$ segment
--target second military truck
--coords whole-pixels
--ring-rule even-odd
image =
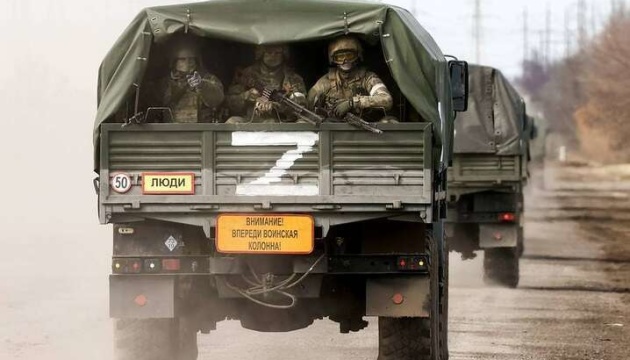
[[[484,281],[508,287],[516,287],[519,280],[519,259],[523,250],[523,189],[528,177],[527,165],[529,158],[528,147],[531,131],[527,118],[523,99],[498,69],[471,64],[469,72],[470,93],[468,110],[457,119],[455,127],[454,156],[448,175],[448,195],[449,201],[447,231],[451,249],[461,253],[464,259],[474,257],[475,250],[484,250]]]

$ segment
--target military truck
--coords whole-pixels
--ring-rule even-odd
[[[519,280],[519,259],[523,250],[523,189],[528,178],[529,140],[534,132],[533,119],[528,119],[523,99],[498,69],[471,64],[469,74],[470,93],[468,111],[460,116],[455,123],[455,134],[453,162],[448,171],[448,204],[447,231],[451,250],[462,253],[463,259],[475,257],[475,250],[484,250],[484,281],[508,287],[516,287]]]
[[[113,224],[113,252],[110,282],[110,315],[114,318],[117,359],[197,359],[197,333],[209,333],[222,319],[238,320],[248,330],[283,332],[307,327],[317,319],[327,318],[338,323],[342,334],[366,328],[365,316],[378,317],[379,359],[447,359],[447,269],[443,225],[446,208],[445,169],[452,152],[452,126],[456,111],[466,108],[467,63],[447,60],[433,40],[406,9],[374,2],[225,0],[145,9],[131,23],[102,62],[99,73],[98,104],[94,133],[99,217],[101,224]],[[196,123],[170,123],[167,116],[154,123],[149,114],[170,112],[143,101],[153,79],[164,74],[164,45],[180,36],[194,37],[203,43],[205,65],[227,85],[234,66],[246,64],[255,44],[289,43],[295,67],[310,87],[327,70],[326,47],[330,40],[342,34],[355,34],[364,43],[364,62],[380,74],[397,101],[394,112],[400,123],[377,124],[381,135],[342,122],[254,124]]]

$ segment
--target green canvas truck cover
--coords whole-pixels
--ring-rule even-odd
[[[523,141],[525,126],[525,106],[522,98],[499,70],[490,67],[475,65],[470,65],[469,70],[469,92],[468,110],[458,115],[455,124],[454,154],[465,154],[480,153],[502,155],[519,155],[526,151]]]
[[[451,97],[447,63],[441,51],[431,37],[408,11],[397,7],[376,2],[317,0],[217,0],[198,3],[147,8],[141,11],[118,39],[101,64],[98,79],[98,105],[94,130],[95,152],[98,152],[99,125],[111,119],[116,112],[135,91],[134,83],[141,83],[151,55],[152,45],[165,41],[176,34],[187,31],[198,36],[252,44],[288,43],[332,38],[347,33],[362,34],[364,39],[378,41],[380,35],[383,53],[392,75],[401,91],[422,118],[433,123],[438,144],[452,129]]]

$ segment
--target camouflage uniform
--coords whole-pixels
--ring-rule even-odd
[[[157,87],[162,95],[162,103],[171,109],[174,122],[179,123],[213,122],[216,109],[223,101],[224,97],[223,86],[220,80],[215,76],[206,72],[200,73],[201,83],[197,88],[190,88],[186,77],[175,72],[171,72],[168,77],[164,78]]]
[[[331,68],[329,73],[320,78],[308,93],[308,105],[312,110],[322,106],[327,112],[341,102],[348,102],[349,111],[369,121],[379,120],[392,121],[392,117],[386,116],[386,112],[392,108],[393,100],[387,88],[380,78],[373,72],[369,71],[365,68],[356,66],[357,62],[362,58],[362,51],[359,41],[352,37],[344,36],[332,42],[329,47],[329,60],[332,65],[336,64],[337,68]],[[333,58],[337,52],[356,52],[353,62],[349,65],[344,62],[336,62]],[[344,70],[341,65],[345,66]]]
[[[196,45],[188,39],[183,39],[175,45],[170,59],[171,70],[169,75],[159,81],[155,88],[157,92],[156,96],[161,102],[163,106],[170,108],[173,116],[173,121],[177,123],[186,123],[207,122],[214,121],[213,117],[217,107],[224,101],[224,90],[221,81],[215,76],[207,72],[202,66],[201,56],[197,51]]]
[[[228,119],[228,123],[259,122],[295,121],[294,117],[289,116],[276,106],[270,111],[255,111],[255,108],[265,99],[248,97],[248,91],[257,87],[266,88],[285,91],[292,100],[304,106],[306,105],[306,88],[302,77],[289,68],[283,63],[273,70],[263,63],[262,57],[266,47],[258,47],[256,57],[258,61],[254,64],[237,73],[232,84],[228,90],[226,98],[227,105],[233,118]],[[288,48],[282,45],[284,62],[288,54]]]
[[[344,79],[337,69],[331,69],[328,74],[319,79],[316,83],[310,90],[308,94],[308,102],[310,108],[314,108],[316,104],[321,104],[325,106],[330,106],[338,101],[352,99],[354,106],[353,111],[357,114],[366,109],[383,109],[382,116],[386,111],[391,109],[393,102],[391,95],[382,81],[375,73],[368,71],[364,68],[359,68],[355,70]]]

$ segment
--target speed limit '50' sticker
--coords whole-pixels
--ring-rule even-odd
[[[118,193],[124,193],[128,192],[131,188],[132,184],[131,177],[128,173],[114,173],[111,177],[110,185],[113,190]]]

